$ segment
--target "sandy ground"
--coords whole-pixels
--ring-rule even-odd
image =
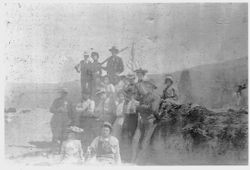
[[[14,114],[8,114],[8,120],[5,124],[5,155],[8,161],[8,162],[26,165],[58,165],[59,161],[59,155],[55,155],[50,153],[52,147],[50,141],[52,136],[49,124],[52,114],[45,109],[35,109],[24,113],[20,111]],[[247,152],[243,153],[236,152],[229,152],[225,155],[214,157],[209,151],[202,148],[189,153],[185,152],[183,146],[184,141],[178,136],[170,136],[164,141],[159,135],[147,150],[146,153],[138,164],[139,165],[196,165],[233,164],[247,164],[248,161]]]
[[[51,158],[48,157],[46,153],[48,152],[50,143],[51,137],[52,136],[49,124],[52,114],[47,111],[48,110],[42,109],[36,109],[29,112],[24,113],[20,111],[14,114],[9,121],[5,121],[5,154],[6,158],[19,163],[30,164],[35,164],[43,162],[50,162]]]
[[[16,113],[9,113],[5,115],[6,120],[5,123],[5,155],[7,163],[13,164],[47,166],[60,165],[60,155],[53,153],[52,155],[51,150],[53,147],[50,142],[52,135],[49,124],[52,114],[48,110],[44,109],[35,109],[25,113],[21,112],[22,109]],[[96,166],[94,159],[86,165],[91,165],[95,164]],[[130,164],[121,164],[124,165],[132,165]]]

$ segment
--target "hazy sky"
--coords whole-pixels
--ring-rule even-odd
[[[22,82],[51,83],[80,79],[78,75],[73,68],[80,60],[83,51],[93,48],[99,52],[102,60],[110,56],[108,49],[114,45],[121,49],[127,46],[131,47],[132,43],[135,42],[135,51],[136,59],[141,67],[148,69],[150,73],[163,73],[170,72],[208,63],[220,62],[247,56],[247,4],[112,4],[39,4],[10,4],[6,3],[5,8],[6,35],[5,42],[5,54],[7,61],[6,70],[8,70],[7,77],[8,81]],[[130,57],[130,48],[120,54],[126,66]]]

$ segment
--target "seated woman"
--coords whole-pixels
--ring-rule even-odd
[[[101,136],[96,137],[88,148],[87,156],[94,155],[95,155],[97,162],[97,163],[106,164],[120,164],[121,162],[120,153],[119,142],[117,138],[113,136],[111,136],[112,126],[110,123],[106,122],[105,122],[102,127]]]
[[[61,163],[77,164],[81,164],[83,159],[83,152],[82,148],[81,141],[76,139],[76,135],[75,132],[71,131],[70,131],[66,140],[64,141],[63,142],[61,148]]]
[[[178,101],[178,96],[176,90],[172,85],[173,85],[173,81],[172,77],[168,76],[166,76],[165,80],[165,84],[166,86],[161,97],[161,100],[159,108],[160,109],[160,113],[164,112],[163,111],[167,112],[171,110],[173,107],[178,105],[179,104]]]

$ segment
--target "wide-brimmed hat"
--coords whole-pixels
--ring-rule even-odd
[[[71,132],[76,133],[80,133],[84,132],[84,129],[80,128],[76,126],[70,126],[68,129],[69,134]]]
[[[89,55],[85,50],[83,53],[84,56],[89,56]]]
[[[109,49],[109,51],[119,53],[119,50],[115,47],[117,46],[111,46],[113,47]]]
[[[104,122],[102,127],[107,127],[111,130],[112,130],[112,126],[111,123],[107,122]]]
[[[173,83],[173,77],[170,75],[165,75],[165,79],[164,83],[165,85],[167,81],[171,81],[169,82]]]
[[[65,88],[59,88],[61,89],[57,89],[58,94],[59,93],[62,93],[67,94],[68,92],[69,91]]]
[[[106,92],[105,89],[99,89],[96,91],[96,95],[98,95],[102,94]]]
[[[155,89],[157,89],[157,87],[155,81],[152,79],[147,79],[149,80],[145,80],[144,83],[150,85]]]
[[[138,73],[142,73],[144,75],[149,71],[141,68],[138,69],[133,72]]]
[[[134,74],[129,74],[125,76],[127,77],[126,78],[130,80],[135,79],[136,78]]]
[[[91,57],[96,56],[97,56],[98,59],[99,57],[99,53],[94,51],[92,52],[91,53]]]

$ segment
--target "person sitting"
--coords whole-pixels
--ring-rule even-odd
[[[104,122],[103,126],[102,127],[101,136],[96,137],[88,148],[87,155],[90,156],[90,155],[95,156],[98,163],[105,164],[119,164],[121,163],[120,150],[119,146],[119,142],[117,138],[111,135],[112,129],[112,125],[108,122]]]
[[[83,153],[82,146],[80,140],[77,139],[76,136],[75,132],[71,131],[68,134],[67,139],[64,141],[63,142],[61,148],[61,163],[77,164],[81,164],[83,159]]]
[[[96,135],[95,126],[96,118],[94,113],[95,107],[95,103],[94,101],[90,99],[89,93],[88,93],[83,94],[83,95],[81,103],[77,104],[76,109],[76,117],[75,121],[76,126],[77,126],[85,130],[85,134],[80,137],[82,138],[81,140],[83,145],[84,151],[88,148],[87,147],[86,143],[91,141]]]
[[[165,79],[165,86],[166,86],[161,97],[161,100],[159,108],[160,108],[160,115],[163,111],[167,112],[170,111],[173,107],[177,107],[179,105],[178,100],[178,96],[176,90],[172,85],[173,85],[173,80],[171,76],[166,76]]]

